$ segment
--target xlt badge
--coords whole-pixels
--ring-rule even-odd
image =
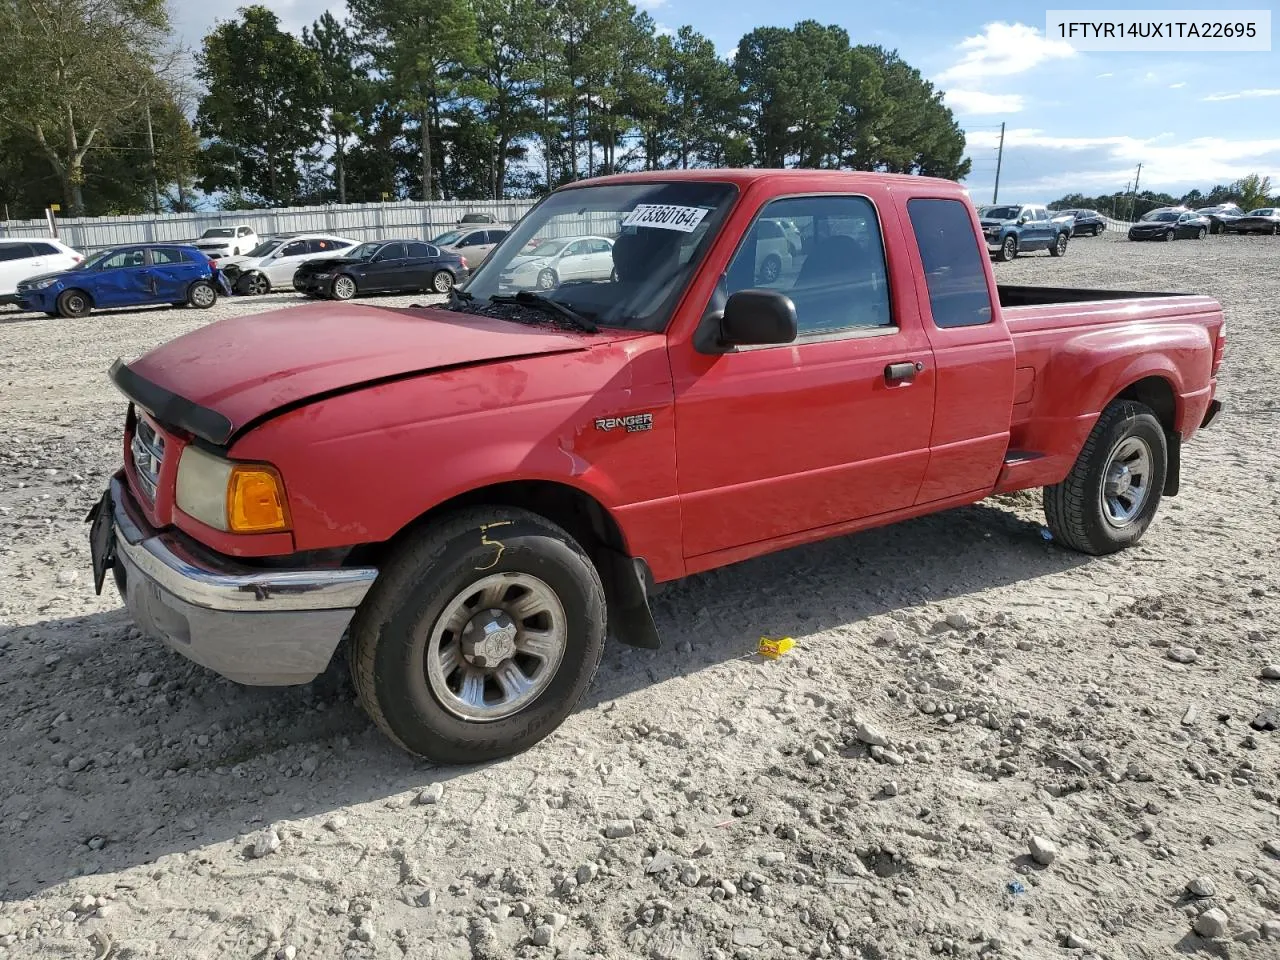
[[[653,418],[651,413],[639,413],[618,417],[599,418],[594,421],[596,429],[607,432],[620,428],[625,428],[626,432],[638,432],[647,431],[652,428]]]

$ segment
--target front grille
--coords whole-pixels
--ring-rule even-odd
[[[146,420],[139,417],[131,443],[131,451],[137,479],[143,493],[154,503],[165,449],[164,440]]]

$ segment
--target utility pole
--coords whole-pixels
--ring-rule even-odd
[[[149,99],[144,103],[147,139],[150,162],[151,185],[153,197],[153,212],[158,216],[160,212],[156,158]]]
[[[1002,122],[998,149],[997,164],[993,194],[993,204],[998,203],[998,192],[1002,160],[1004,138],[1005,132],[1005,123]]]
[[[1131,200],[1130,219],[1132,222],[1135,211],[1141,170],[1143,165],[1140,161],[1138,165],[1134,180],[1133,191],[1133,195]]]

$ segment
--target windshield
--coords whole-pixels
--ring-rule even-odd
[[[1176,221],[1180,216],[1179,212],[1167,211],[1155,212],[1145,215],[1142,219],[1149,222],[1165,222]]]
[[[365,260],[371,258],[382,245],[380,242],[363,243],[343,255],[354,259]]]
[[[562,190],[542,201],[513,228],[461,289],[472,298],[455,303],[455,309],[487,310],[486,302],[527,291],[554,301],[601,325],[656,331],[665,329],[670,313],[737,194],[733,184],[707,181],[672,181],[598,185]]]
[[[1021,208],[1017,206],[989,206],[983,209],[982,216],[986,218],[1004,220],[1016,219]]]
[[[71,269],[76,270],[91,270],[95,268],[115,253],[115,250],[106,250],[86,259]]]
[[[1249,216],[1271,216],[1274,212],[1273,208],[1259,208],[1250,212]]]
[[[431,243],[438,246],[449,246],[458,242],[464,235],[464,231],[454,230],[442,234],[432,239]]]
[[[228,238],[234,237],[234,228],[212,228],[207,230],[201,235],[201,239]]]
[[[271,254],[277,247],[281,245],[281,241],[273,239],[268,239],[251,250],[246,256],[253,258],[258,258],[265,257]]]

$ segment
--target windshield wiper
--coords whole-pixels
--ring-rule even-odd
[[[567,320],[577,328],[589,333],[598,332],[598,327],[593,321],[567,306],[540,294],[526,290],[522,290],[513,295],[494,295],[489,298],[493,303],[511,303],[538,308],[554,313]]]

